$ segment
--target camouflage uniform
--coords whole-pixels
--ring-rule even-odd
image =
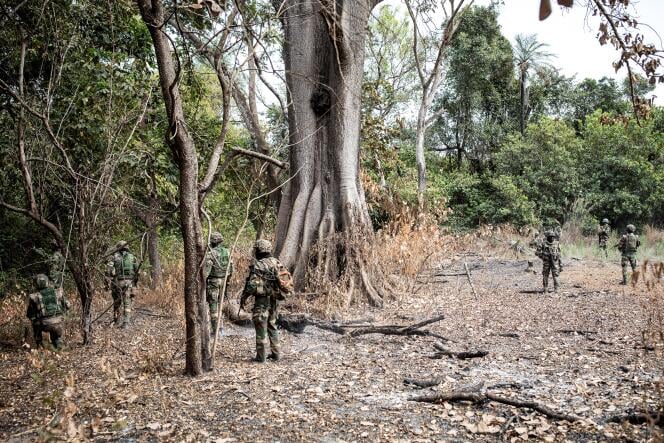
[[[611,233],[611,229],[609,224],[608,219],[603,219],[601,224],[599,225],[597,235],[598,233],[598,244],[600,249],[604,250],[605,254],[605,257],[608,257],[607,244],[609,237]]]
[[[205,268],[206,284],[206,296],[209,308],[211,325],[211,335],[217,330],[220,291],[224,285],[224,279],[230,278],[232,274],[232,264],[229,259],[229,250],[223,246],[223,238],[221,234],[214,232],[210,238],[210,247],[206,255],[206,264]],[[225,292],[222,301],[227,296],[228,282],[226,282]]]
[[[51,283],[55,287],[62,287],[63,281],[63,274],[65,267],[65,258],[61,253],[57,244],[54,241],[53,246],[53,252],[50,254],[41,249],[36,250],[45,260],[47,271],[47,275]]]
[[[63,334],[63,327],[64,313],[69,309],[69,304],[64,297],[62,288],[53,288],[45,274],[40,274],[36,276],[36,282],[38,291],[29,295],[27,311],[27,317],[32,321],[33,332],[36,344],[38,347],[42,346],[43,338],[42,334],[45,332],[49,333],[52,345],[57,349],[60,349],[62,345],[61,338]]]
[[[559,242],[556,238],[555,232],[551,231],[546,233],[546,241],[542,243],[537,252],[538,257],[543,260],[543,267],[542,271],[543,281],[543,292],[548,292],[548,284],[549,274],[552,275],[554,286],[554,291],[557,292],[559,287],[559,282],[558,278],[562,269],[561,255]]]
[[[280,356],[279,334],[277,328],[278,310],[283,298],[277,282],[277,276],[284,267],[277,258],[271,256],[271,244],[266,240],[257,240],[255,250],[256,259],[250,270],[245,285],[241,302],[242,307],[248,297],[255,296],[254,305],[252,311],[252,317],[256,334],[256,356],[255,361],[264,362],[266,358],[266,349],[269,340],[271,353],[267,358],[279,360]]]
[[[621,237],[617,246],[621,253],[622,281],[623,285],[627,284],[627,264],[629,263],[633,273],[637,265],[636,256],[637,249],[640,245],[639,237],[635,234],[635,227],[631,224],[627,226],[627,233]]]
[[[114,320],[115,324],[124,328],[128,327],[131,317],[131,313],[134,295],[133,288],[138,278],[138,265],[135,256],[129,252],[127,242],[121,241],[116,246],[116,251],[111,259],[107,264],[106,278],[109,283],[113,300]]]
[[[532,238],[528,245],[527,260],[528,265],[524,272],[531,272],[536,275],[536,271],[534,268],[534,258],[537,252],[540,248],[544,241],[542,237],[539,232],[535,230]]]

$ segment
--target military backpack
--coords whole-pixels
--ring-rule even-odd
[[[638,245],[638,237],[634,234],[629,232],[626,236],[624,250],[623,252],[627,254],[635,253],[637,251]]]
[[[257,261],[253,267],[249,280],[249,285],[253,290],[255,296],[268,296],[276,300],[285,300],[288,295],[293,292],[293,281],[290,273],[275,257],[269,257]]]
[[[226,248],[220,247],[222,248],[216,248],[211,251],[211,268],[209,276],[211,278],[224,278],[227,273],[229,265],[229,252]]]
[[[125,252],[120,254],[116,257],[114,261],[115,273],[116,278],[120,280],[127,279],[134,279],[134,265],[135,259],[133,255],[129,252]]]
[[[64,314],[64,309],[55,289],[50,287],[39,290],[37,306],[38,318],[45,318]]]

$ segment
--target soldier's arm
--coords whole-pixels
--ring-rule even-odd
[[[34,320],[36,317],[37,312],[36,307],[31,297],[30,297],[28,301],[28,303],[26,315],[30,320]]]

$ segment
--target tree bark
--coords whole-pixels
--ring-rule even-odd
[[[371,11],[378,1],[287,0],[274,2],[281,16],[284,29],[284,58],[288,91],[288,113],[291,180],[282,193],[278,219],[276,252],[285,265],[293,270],[296,284],[302,288],[312,244],[326,240],[332,234],[341,232],[350,235],[354,230],[367,231],[372,229],[359,175],[360,107],[366,28]],[[351,261],[353,252],[342,247],[346,260]],[[339,248],[331,248],[333,254],[338,254]],[[327,260],[333,260],[328,253]]]
[[[186,326],[186,357],[185,372],[189,375],[199,375],[209,362],[209,335],[203,315],[207,313],[204,301],[204,279],[201,265],[204,252],[199,208],[198,161],[194,141],[187,128],[178,85],[179,65],[174,62],[168,37],[164,28],[164,11],[161,1],[137,0],[141,15],[149,30],[153,43],[159,72],[160,84],[170,127],[168,136],[174,146],[177,156],[180,175],[179,193],[180,201],[180,224],[184,247],[185,266],[184,275],[185,322]]]

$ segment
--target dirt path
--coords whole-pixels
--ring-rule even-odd
[[[662,376],[662,358],[644,348],[641,336],[647,316],[639,295],[616,284],[620,275],[619,265],[574,261],[566,264],[561,293],[540,295],[540,275],[524,274],[525,263],[495,260],[469,262],[478,296],[476,301],[464,276],[442,277],[415,296],[398,298],[382,311],[359,310],[348,318],[373,316],[376,323],[408,324],[443,312],[447,318],[429,329],[450,339],[445,345],[453,351],[489,350],[487,357],[460,361],[453,358],[431,359],[437,339],[426,337],[385,337],[374,334],[353,339],[310,327],[300,334],[283,333],[285,359],[277,363],[255,364],[248,360],[253,356],[253,329],[229,326],[220,342],[217,369],[195,380],[179,375],[184,361],[179,349],[183,326],[179,320],[154,317],[141,310],[132,329],[123,332],[110,327],[99,330],[97,342],[90,348],[73,347],[67,353],[30,353],[12,346],[0,351],[0,440],[31,440],[48,432],[67,432],[101,440],[132,439],[239,441],[337,441],[374,440],[444,441],[534,439],[549,441],[624,440],[647,441],[658,428],[603,423],[604,417],[634,409],[652,408],[659,399],[652,384]],[[535,411],[491,403],[476,405],[460,403],[437,405],[408,401],[413,395],[470,387],[480,382],[498,394],[540,401],[561,412],[578,414],[586,420],[574,423],[551,421]],[[404,385],[404,378],[428,379],[441,377],[441,385],[423,390]],[[446,263],[446,271],[463,269],[461,262]]]

